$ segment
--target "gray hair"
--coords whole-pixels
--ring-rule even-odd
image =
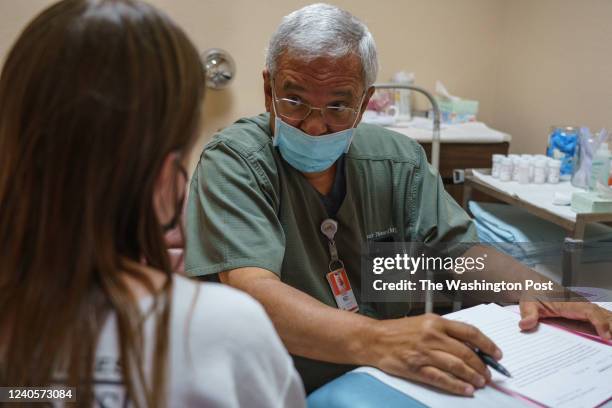
[[[318,3],[304,7],[289,14],[283,18],[280,25],[270,39],[266,57],[266,67],[272,77],[276,72],[276,64],[280,56],[287,51],[294,53],[307,62],[319,57],[324,57],[340,58],[349,54],[353,53],[360,57],[366,89],[374,84],[378,73],[378,63],[376,46],[373,38],[366,25],[348,12],[337,7],[322,3]]]

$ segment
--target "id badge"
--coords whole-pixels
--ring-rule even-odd
[[[337,305],[339,309],[354,312],[358,312],[359,308],[354,294],[351,287],[348,277],[344,268],[340,268],[328,273],[326,277],[335,299]]]

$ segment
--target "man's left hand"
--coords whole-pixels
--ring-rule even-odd
[[[592,303],[584,302],[553,302],[531,301],[521,301],[520,306],[521,318],[519,325],[521,330],[526,331],[534,329],[537,325],[540,318],[559,317],[590,322],[593,326],[600,337],[606,341],[610,342],[612,338],[612,312],[598,306]]]

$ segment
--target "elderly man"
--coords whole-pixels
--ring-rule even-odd
[[[188,210],[188,245],[186,270],[190,275],[213,277],[249,293],[265,306],[302,376],[308,392],[357,365],[369,365],[406,378],[424,382],[460,395],[471,395],[476,387],[483,387],[491,374],[472,349],[476,347],[500,359],[502,354],[493,342],[472,326],[430,315],[408,316],[408,304],[386,303],[371,304],[361,301],[360,257],[363,244],[369,240],[428,242],[477,242],[476,229],[468,216],[445,191],[438,175],[428,164],[422,148],[410,139],[383,128],[358,124],[372,94],[378,66],[375,43],[366,26],[347,12],[326,4],[314,4],[285,16],[270,42],[263,76],[266,114],[240,120],[217,134],[204,150],[192,181]],[[537,324],[538,307],[525,307],[525,327]]]

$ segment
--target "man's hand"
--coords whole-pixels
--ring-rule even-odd
[[[448,320],[432,314],[389,320],[378,320],[354,313],[345,312],[326,305],[300,291],[285,284],[272,272],[259,268],[240,268],[220,274],[221,281],[248,292],[263,304],[287,348],[292,354],[312,359],[342,364],[376,367],[390,374],[425,383],[455,394],[472,396],[476,387],[483,387],[491,377],[491,373],[472,349],[478,348],[497,359],[501,359],[501,352],[495,344],[474,327],[464,323]]]
[[[427,314],[419,316],[399,319],[378,321],[377,338],[371,340],[374,361],[370,364],[390,374],[425,383],[455,394],[472,396],[476,387],[483,387],[491,378],[490,371],[472,349],[477,348],[499,360],[502,356],[501,350],[487,337],[475,327],[467,324],[445,319],[433,314]]]
[[[540,318],[555,317],[559,317],[590,322],[594,327],[599,336],[606,341],[610,342],[612,338],[612,312],[598,306],[592,303],[584,302],[553,302],[531,301],[520,301],[521,320],[519,326],[521,330],[526,331],[534,329],[537,325]]]

